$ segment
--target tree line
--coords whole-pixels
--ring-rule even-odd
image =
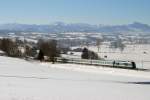
[[[45,40],[39,39],[37,43],[33,43],[27,42],[25,39],[24,41],[16,39],[15,39],[4,38],[0,39],[0,49],[5,52],[6,55],[12,57],[26,58],[31,57],[38,60],[43,61],[50,61],[54,63],[56,61],[56,57],[60,57],[61,55],[61,53],[67,53],[69,49],[60,47],[59,45],[58,47],[58,44],[56,40]],[[83,48],[82,51],[81,58],[84,59],[99,59],[99,58],[98,54],[92,51],[87,49],[88,48]]]
[[[57,45],[57,41],[55,40],[39,40],[38,43],[33,43],[33,44],[26,42],[28,41],[23,41],[15,39],[3,38],[4,39],[0,39],[0,49],[5,52],[6,55],[12,57],[21,57],[19,58],[34,57],[35,59],[42,60],[40,61],[44,60],[44,56],[47,56],[51,62],[52,61],[54,60],[54,57],[56,57],[60,56],[60,51]]]

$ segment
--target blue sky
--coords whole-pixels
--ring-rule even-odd
[[[52,23],[58,21],[60,21],[68,23],[79,23],[100,24],[111,24],[109,25],[118,24],[127,24],[136,21],[148,24],[150,24],[150,10],[149,12],[150,6],[150,0],[0,0],[0,23],[13,23],[42,24],[47,24]]]

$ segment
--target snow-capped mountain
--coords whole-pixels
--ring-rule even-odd
[[[127,32],[150,32],[150,27],[149,25],[137,22],[131,23],[133,24],[123,25],[110,25],[112,26],[108,25],[93,25],[82,23],[80,23],[66,24],[62,22],[58,22],[53,24],[47,25],[39,25],[31,24],[33,25],[23,24],[16,24],[18,23],[12,24],[1,24],[0,27],[1,32],[2,30],[11,31],[15,31],[32,32],[41,32],[48,33],[55,32],[53,33],[69,32],[109,32],[116,33],[120,32],[118,33]]]

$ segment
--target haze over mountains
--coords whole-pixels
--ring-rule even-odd
[[[1,31],[5,32],[5,31],[9,32],[13,32],[17,31],[22,32],[38,32],[49,33],[53,33],[70,32],[102,32],[106,33],[105,32],[109,33],[132,32],[144,32],[149,33],[150,31],[150,25],[137,22],[131,23],[133,24],[121,25],[94,25],[82,23],[74,23],[68,24],[61,22],[57,22],[49,25],[41,25],[31,24],[33,25],[27,24],[19,24],[15,23],[11,24],[1,24],[0,27],[0,31],[3,32]]]

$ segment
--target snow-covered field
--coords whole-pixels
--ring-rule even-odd
[[[33,62],[29,62],[19,59],[14,58],[2,57],[0,55],[0,100],[149,100],[150,98],[149,91],[150,93],[150,72],[138,71],[122,69],[117,69],[107,68],[101,67],[97,68],[93,66],[76,65],[68,64],[55,64],[47,63]]]

